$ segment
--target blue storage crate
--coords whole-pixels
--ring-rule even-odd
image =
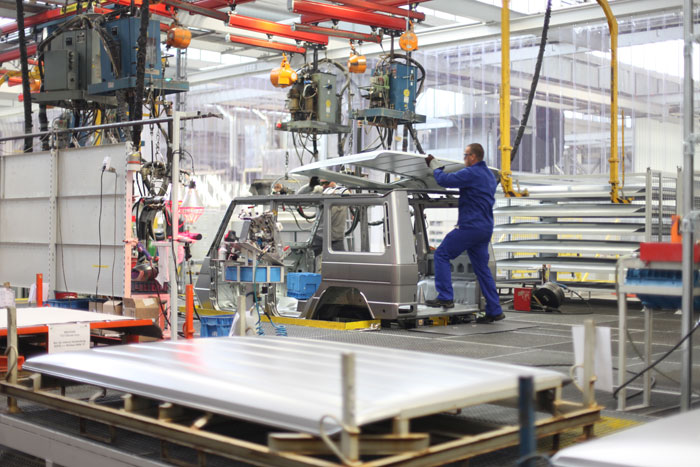
[[[287,276],[287,296],[304,300],[311,298],[321,283],[321,275],[312,273],[289,273]]]
[[[224,277],[226,281],[238,281],[238,267],[234,266],[229,266],[225,268],[225,270]]]
[[[67,298],[65,299],[50,299],[45,302],[48,306],[53,307],[73,309],[82,310],[89,310],[89,305],[90,299],[84,298]]]
[[[235,315],[224,315],[206,316],[200,315],[200,337],[219,337],[228,336]]]
[[[241,282],[253,282],[253,267],[245,266],[240,268]],[[262,267],[255,268],[255,282],[259,282],[262,283],[267,282],[267,272],[266,268]]]
[[[282,267],[278,266],[261,266],[256,268],[255,277],[255,282],[260,283],[265,283],[272,282],[277,283],[282,281]],[[253,267],[247,266],[230,266],[225,269],[225,281],[242,282],[253,282]],[[240,280],[238,276],[240,270]]]
[[[682,272],[677,270],[630,269],[627,271],[626,284],[636,285],[663,286],[669,286],[681,288],[682,284]],[[673,296],[642,294],[637,293],[637,296],[644,305],[649,308],[667,310],[675,310],[681,308],[681,296]],[[694,279],[695,287],[700,286],[700,276],[697,271],[694,274]],[[700,297],[695,297],[694,302],[694,307],[696,310],[700,309]]]

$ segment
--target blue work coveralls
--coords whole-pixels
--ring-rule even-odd
[[[453,290],[451,277],[450,262],[466,250],[486,301],[486,315],[496,316],[502,313],[494,279],[488,266],[489,256],[488,246],[492,236],[494,226],[493,211],[497,181],[493,174],[483,160],[473,165],[452,173],[444,173],[442,168],[438,168],[433,171],[434,178],[439,185],[446,188],[459,188],[458,225],[444,239],[434,254],[435,284],[438,294],[437,298],[441,300],[453,300]]]

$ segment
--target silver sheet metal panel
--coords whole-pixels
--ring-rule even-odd
[[[527,188],[529,194],[529,198],[544,199],[551,199],[574,198],[574,199],[603,198],[610,196],[610,189],[609,185],[604,183],[587,185],[581,184],[566,185],[554,184],[547,186],[543,186],[537,185],[533,186],[520,182],[521,188]],[[645,186],[632,187],[626,186],[624,192],[626,196],[636,196],[644,194]],[[502,195],[502,192],[497,192]]]
[[[645,206],[638,204],[596,204],[582,203],[580,204],[536,204],[517,206],[506,206],[494,208],[494,215],[501,215],[531,217],[554,217],[567,218],[590,217],[636,217],[643,218],[645,215]]]
[[[562,375],[553,371],[488,361],[343,343],[268,336],[195,339],[120,346],[41,356],[29,359],[23,367],[28,370],[126,392],[201,410],[251,421],[279,428],[318,434],[321,417],[328,414],[340,420],[342,416],[341,357],[342,353],[354,353],[356,357],[356,418],[358,426],[398,416],[410,418],[515,397],[518,392],[518,376],[533,375],[537,391],[562,385]],[[326,417],[325,428],[334,431],[340,428],[332,418]]]
[[[498,269],[520,270],[529,269],[536,270],[541,268],[543,264],[547,264],[552,272],[571,272],[573,271],[587,273],[615,273],[617,259],[611,258],[593,258],[563,257],[521,257],[499,260],[497,264]]]
[[[124,316],[84,311],[71,309],[52,307],[43,307],[39,308],[17,308],[17,322],[18,328],[36,326],[43,326],[55,324],[82,323],[113,321],[133,320],[134,318]],[[7,314],[5,309],[0,309],[0,329],[7,329]]]
[[[633,242],[584,240],[541,240],[534,239],[530,240],[523,240],[502,242],[493,244],[493,250],[498,251],[523,252],[544,253],[576,253],[599,254],[608,254],[612,255],[633,253],[639,250],[639,242]]]
[[[663,466],[686,467],[697,467],[700,463],[700,410],[694,410],[658,420],[591,441],[586,442],[569,447],[560,451],[553,457],[552,464],[558,467],[658,467]]]
[[[432,172],[425,162],[425,155],[414,153],[396,151],[379,150],[370,152],[351,155],[326,160],[308,164],[293,170],[289,173],[309,176],[314,175],[322,176],[329,180],[348,183],[348,179],[339,174],[333,174],[327,169],[341,165],[351,165],[393,174],[407,179],[396,183],[393,187],[417,188],[436,189],[440,188],[435,181]],[[440,164],[444,166],[446,173],[455,172],[465,167],[462,161],[442,159],[437,159]],[[365,185],[366,188],[376,188],[376,183],[366,179],[355,180],[354,186]]]
[[[526,223],[521,223],[499,224],[494,227],[494,232],[501,233],[509,233],[538,234],[547,235],[568,234],[611,235],[624,235],[635,236],[644,235],[645,226],[643,224],[623,223],[614,223],[570,222],[538,223]]]

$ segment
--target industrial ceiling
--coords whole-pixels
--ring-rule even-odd
[[[243,64],[279,57],[280,51],[252,46],[246,43],[275,43],[282,47],[299,47],[303,44],[283,35],[268,35],[266,29],[271,22],[276,23],[299,33],[303,31],[298,24],[311,14],[295,11],[306,4],[325,5],[338,8],[340,2],[295,2],[284,0],[199,0],[195,1],[173,0],[167,4],[180,6],[168,15],[154,15],[167,25],[176,21],[192,30],[193,39],[186,55],[186,75],[193,80],[193,84],[210,81],[218,76],[215,72]],[[497,24],[500,20],[500,0],[413,0],[417,6],[416,11],[424,18],[416,24],[415,30],[418,35],[444,30],[457,26]],[[0,58],[18,48],[18,36],[16,30],[16,2],[9,0],[0,0]],[[46,24],[46,14],[57,13],[67,4],[50,0],[45,2],[24,1],[27,36],[31,37],[31,26],[41,17]],[[366,25],[341,21],[334,23],[318,15],[315,26],[367,35],[375,34],[382,29]],[[514,0],[510,2],[512,19],[530,15],[537,15],[545,9],[545,2],[533,2],[529,0]],[[348,51],[348,38],[330,37],[325,53],[331,54],[336,50]],[[0,100],[16,100],[22,86],[4,84],[0,89]],[[573,7],[586,2],[582,0],[553,0],[554,10]],[[6,60],[1,66],[7,70],[18,69],[18,60]],[[109,4],[130,5],[130,0],[102,0],[102,6]],[[385,4],[406,9],[409,2],[385,0]],[[242,20],[261,20],[262,28],[252,28]],[[229,41],[229,35],[239,42]],[[389,43],[385,34],[384,44]],[[161,8],[163,3],[155,6]]]

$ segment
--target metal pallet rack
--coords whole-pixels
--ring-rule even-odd
[[[639,241],[662,241],[670,236],[671,216],[676,213],[678,193],[677,175],[648,170],[644,173],[626,175],[625,196],[630,199],[630,204],[611,204],[609,186],[602,175],[586,176],[551,176],[523,175],[518,177],[522,188],[527,188],[530,195],[525,198],[499,198],[494,212],[497,221],[493,246],[497,257],[497,268],[512,279],[515,271],[535,275],[545,267],[558,281],[578,290],[593,291],[614,289],[615,264],[618,257],[639,251]]]

